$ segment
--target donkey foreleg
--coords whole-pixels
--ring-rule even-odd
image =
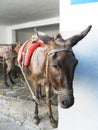
[[[12,84],[16,84],[15,83],[12,78],[11,75],[11,71],[9,73],[8,72],[9,78]]]
[[[57,122],[54,118],[52,113],[51,104],[51,87],[50,86],[46,86],[45,88],[46,92],[46,102],[48,109],[48,114],[50,121],[51,124],[53,128],[56,128],[57,126]]]
[[[4,81],[5,85],[9,88],[9,84],[7,82],[7,74],[8,73],[4,72]]]
[[[13,85],[15,83],[12,79],[11,75],[13,66],[13,62],[12,64],[13,61],[11,59],[7,59],[9,60],[6,60],[7,67],[6,72],[9,77],[10,80]]]
[[[35,102],[35,107],[34,118],[34,122],[35,124],[39,124],[40,120],[38,114],[38,103]],[[35,89],[35,95],[38,100],[39,98],[39,88],[37,86]]]
[[[9,88],[9,84],[7,82],[7,78],[8,74],[6,68],[6,64],[4,62],[3,67],[4,80],[5,85]]]

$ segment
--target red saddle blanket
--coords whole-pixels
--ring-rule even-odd
[[[17,60],[18,64],[21,63],[22,59],[22,53],[25,47],[31,40],[27,40],[20,48],[18,54]]]
[[[34,51],[37,47],[44,47],[45,46],[43,42],[38,42],[40,41],[37,42],[32,44],[28,47],[26,51],[24,64],[26,67],[29,66],[30,60],[32,55]],[[18,58],[18,62],[19,64],[22,60],[22,53],[25,47],[28,43],[30,40],[29,40],[25,42],[21,47],[19,51]]]

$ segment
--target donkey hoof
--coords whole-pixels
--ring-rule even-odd
[[[6,82],[5,81],[5,86],[8,88],[11,86]]]
[[[15,84],[15,82],[13,81],[10,82],[13,84]]]
[[[12,91],[13,87],[7,83],[5,83],[7,89],[11,89]]]
[[[39,117],[37,117],[35,116],[33,120],[33,122],[37,125],[38,125],[40,121]]]
[[[56,120],[50,120],[50,123],[53,128],[57,128],[58,124],[58,121]]]

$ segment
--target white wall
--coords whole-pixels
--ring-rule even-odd
[[[74,88],[75,104],[70,108],[65,110],[60,108],[60,105],[59,108],[59,123],[58,130],[98,130],[98,19],[97,13],[98,11],[98,3],[93,3],[78,5],[70,5],[70,0],[61,0],[60,3],[60,30],[64,38],[66,39],[66,38],[78,33],[85,29],[88,25],[92,24],[92,28],[88,35],[76,45],[73,49],[76,56],[79,62],[79,63],[76,69],[74,80]]]
[[[34,35],[34,27],[30,27],[32,28],[29,28],[25,29],[27,28],[23,29],[19,29],[15,31],[16,33],[16,42],[20,41],[22,44],[26,41],[31,38],[32,35]],[[51,36],[53,36],[57,34],[58,31],[59,33],[59,24],[54,24],[50,25],[46,25],[38,27],[37,28],[38,30],[43,32]]]
[[[15,43],[16,41],[15,34],[16,36],[15,31],[15,30],[24,29],[36,27],[46,26],[49,25],[58,24],[59,22],[59,17],[53,17],[55,18],[51,18],[37,21],[31,22],[20,24],[10,26],[7,28],[7,32],[8,36],[7,34],[8,38],[7,36],[7,42],[10,42]],[[33,33],[33,30],[32,31]]]
[[[0,26],[0,44],[7,44],[7,27],[5,26]]]
[[[61,0],[60,3],[60,9],[61,7],[60,14],[60,24],[62,31],[64,30],[65,32],[65,28],[67,30],[72,30],[72,29],[76,30],[77,29],[81,29],[89,24],[92,24],[93,26],[93,28],[98,29],[98,21],[96,13],[97,13],[98,9],[98,2],[94,3],[84,4],[77,5],[73,5],[69,4],[71,3],[71,0],[65,0],[67,1]]]

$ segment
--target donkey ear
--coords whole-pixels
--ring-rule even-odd
[[[15,43],[17,44],[15,45],[21,45],[20,41],[19,41]]]
[[[42,32],[38,31],[36,29],[34,30],[40,40],[41,40],[45,43],[47,43],[45,44],[49,43],[49,40],[50,42],[53,38]]]
[[[56,36],[56,40],[57,38],[61,38],[62,40],[62,37],[60,33],[59,32]]]
[[[75,45],[86,36],[91,29],[92,27],[92,25],[89,25],[85,30],[78,34],[71,37],[67,39],[66,40],[66,41],[70,41],[71,46],[73,47]]]

